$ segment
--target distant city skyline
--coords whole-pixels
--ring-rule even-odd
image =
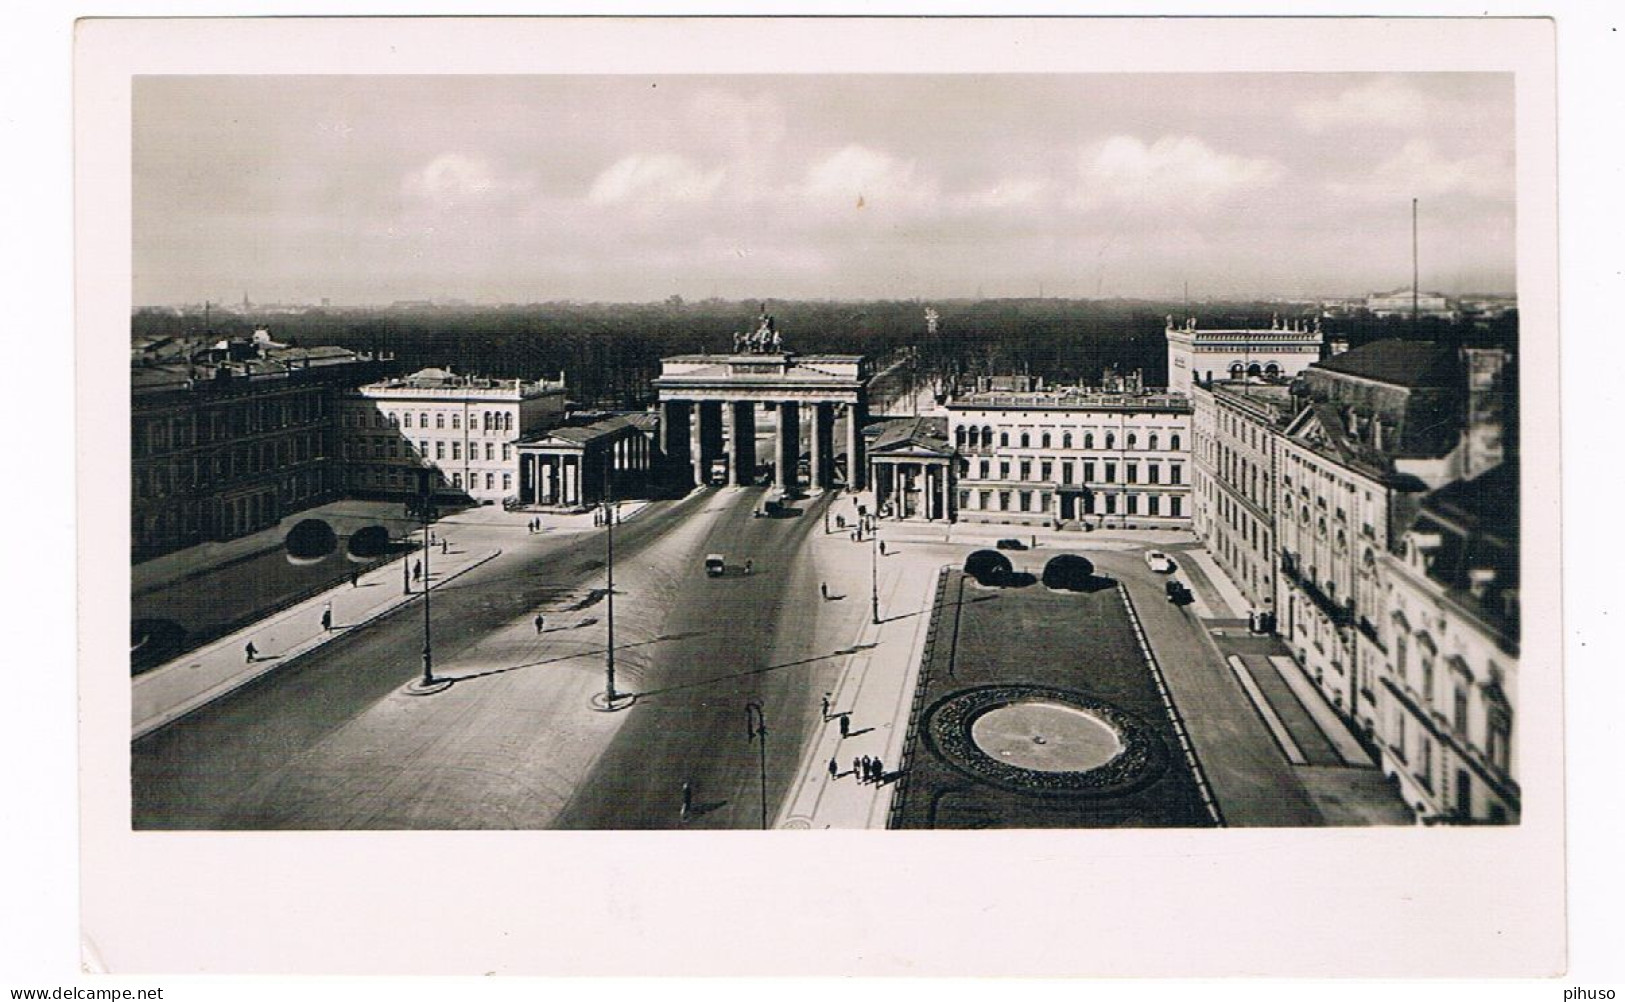
[[[562,300],[970,298],[1032,297],[1200,299],[1352,297],[1410,287],[1410,198],[1421,199],[1421,288],[1452,294],[1513,294],[1516,285],[1513,90],[1510,74],[1278,74],[921,75],[889,76],[137,77],[133,116],[134,306],[205,302],[385,305],[402,300],[530,303]]]

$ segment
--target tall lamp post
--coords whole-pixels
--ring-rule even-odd
[[[615,685],[615,631],[614,608],[615,593],[614,580],[614,530],[617,514],[617,506],[614,500],[614,478],[613,445],[606,454],[604,474],[605,498],[602,503],[604,522],[606,529],[606,628],[607,636],[605,666],[606,676],[606,690],[592,699],[592,708],[609,713],[630,706],[635,699],[635,694],[617,692]]]
[[[756,742],[759,738],[759,767],[761,798],[760,814],[762,831],[768,829],[766,770],[767,736],[768,732],[765,720],[765,713],[760,702],[752,701],[746,704],[747,722],[747,736],[749,741]]]
[[[878,602],[878,524],[871,531],[871,609],[873,626],[881,624]]]
[[[424,536],[423,553],[423,617],[422,677],[409,687],[408,691],[414,694],[428,694],[441,691],[451,685],[452,679],[438,679],[433,675],[432,664],[430,589],[430,548],[428,541],[431,521],[435,513],[433,502],[434,468],[426,464],[424,468],[417,471],[419,491],[415,502],[422,526]],[[403,559],[410,560],[410,553]]]

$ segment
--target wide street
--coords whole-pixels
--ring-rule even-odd
[[[419,602],[347,635],[132,745],[133,823],[139,828],[755,827],[761,818],[759,750],[746,739],[746,703],[761,702],[769,726],[768,807],[772,817],[836,665],[837,647],[817,640],[819,583],[802,543],[821,521],[822,501],[802,501],[799,515],[753,518],[765,492],[755,489],[700,490],[680,501],[655,503],[615,531],[617,691],[637,694],[634,706],[616,713],[595,712],[590,699],[604,690],[607,605],[604,592],[605,532],[529,535],[521,518],[504,527],[503,554],[434,592],[432,612],[436,674],[460,680],[438,695],[415,697],[402,691],[418,674],[423,622]],[[727,554],[728,574],[708,579],[702,561],[709,551]],[[682,785],[691,784],[693,806],[687,822],[681,816]],[[531,621],[538,610],[547,616],[546,631],[538,635]],[[455,546],[463,541],[457,527],[444,528]]]

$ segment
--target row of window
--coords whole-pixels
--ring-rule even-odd
[[[962,426],[955,428],[956,446],[962,449],[988,449],[994,446],[994,432],[990,425],[979,428]],[[1017,448],[1032,448],[1032,435],[1027,432],[1020,432],[1016,438]],[[997,437],[998,448],[1009,448],[1012,444],[1011,432],[999,431]],[[1082,437],[1082,449],[1094,450],[1096,438],[1094,432],[1085,432]],[[1053,438],[1051,432],[1043,432],[1038,436],[1039,448],[1048,449],[1052,447]],[[1060,436],[1061,449],[1074,448],[1074,435],[1070,432],[1063,432]],[[1158,433],[1149,433],[1144,449],[1159,450],[1160,440]],[[1128,433],[1125,438],[1125,449],[1133,450],[1140,446],[1137,433]],[[1168,450],[1179,451],[1182,443],[1181,434],[1176,433],[1169,435]],[[1111,450],[1117,448],[1115,432],[1106,432],[1104,436],[1104,449]]]
[[[1009,460],[998,460],[998,480],[1032,481],[1036,470],[1038,482],[1052,483],[1055,470],[1055,461],[1022,459],[1013,462]],[[1082,483],[1118,483],[1118,462],[1084,460],[1082,464]],[[963,471],[967,479],[993,480],[992,460],[980,459],[973,468],[967,460]],[[1077,470],[1073,460],[1064,460],[1059,462],[1061,485],[1075,484],[1074,475]],[[1124,483],[1133,484],[1140,482],[1141,465],[1134,462],[1123,463]],[[1168,484],[1180,486],[1183,482],[1183,463],[1171,463],[1168,467]],[[1162,466],[1156,462],[1146,465],[1146,484],[1161,484]],[[1097,481],[1096,472],[1102,468],[1105,476]]]
[[[343,443],[344,459],[431,458],[431,443],[427,440],[419,440],[415,456],[410,450],[410,444],[391,436],[382,436]],[[501,443],[485,442],[483,446],[483,460],[489,462],[499,461],[508,462],[512,458],[512,443]],[[448,459],[448,441],[436,439],[432,444],[432,459],[443,460]],[[464,458],[463,441],[459,439],[449,441],[449,459],[460,462]],[[467,451],[467,459],[471,462],[479,461],[482,455],[481,442],[470,442]]]
[[[414,488],[417,482],[414,475],[396,468],[377,468],[367,467],[354,472],[355,481],[361,486],[378,488],[401,489]],[[466,490],[498,490],[498,483],[502,491],[511,491],[514,477],[509,471],[498,474],[491,472],[472,472],[467,475]],[[453,471],[450,475],[452,486],[458,489],[465,489],[465,479],[462,471]]]
[[[132,451],[137,456],[233,439],[260,432],[320,422],[327,417],[327,398],[319,392],[308,392],[274,398],[244,400],[222,407],[215,407],[173,417],[137,420],[133,422]]]
[[[959,492],[960,510],[1035,512],[1056,515],[1056,496],[1049,491],[963,490]],[[1136,515],[1144,514],[1151,517],[1162,517],[1164,505],[1162,495],[1124,494],[1121,514]],[[1119,515],[1118,494],[1091,494],[1082,496],[1079,515]],[[1167,498],[1167,517],[1179,518],[1183,515],[1183,497],[1174,495]]]
[[[367,428],[397,427],[430,429],[431,412],[357,411],[345,413],[344,427]],[[514,414],[504,411],[483,411],[469,414],[468,431],[497,432],[512,432],[514,423]],[[432,412],[433,428],[444,430],[447,426],[448,413],[444,411]],[[462,411],[454,411],[449,414],[451,430],[462,430]]]
[[[210,454],[166,461],[132,471],[132,490],[137,499],[165,496],[189,489],[228,484],[240,477],[257,475],[286,466],[320,458],[323,454],[320,434],[313,432],[285,436],[274,440],[214,451]]]

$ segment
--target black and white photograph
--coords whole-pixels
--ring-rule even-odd
[[[128,662],[83,662],[91,714],[86,817],[133,853],[178,858],[268,848],[270,873],[298,846],[348,857],[375,843],[406,869],[500,845],[551,871],[631,843],[642,857],[749,858],[752,872],[862,849],[861,874],[913,853],[1019,845],[1016,856],[1164,853],[1216,880],[1211,853],[1232,853],[1310,893],[1397,894],[1365,873],[1396,856],[1450,887],[1420,909],[1461,923],[1405,952],[1400,923],[1346,969],[1369,974],[1542,970],[1561,927],[1493,960],[1509,897],[1524,893],[1531,924],[1562,905],[1561,661],[1556,659],[1555,291],[1550,128],[1529,114],[1550,91],[1551,38],[1532,23],[1207,24],[1255,45],[1232,56],[1203,46],[1197,22],[694,20],[477,23],[99,24],[80,38],[89,49],[154,37],[179,57],[130,50],[81,142],[128,227],[100,237],[97,328],[79,327],[120,470],[97,500],[108,582],[96,586],[114,613],[128,562]],[[1481,894],[1448,874],[1524,857],[1524,890]],[[1034,972],[1143,972],[1144,958],[1052,957]],[[1167,973],[1232,973],[1250,961],[1214,944]],[[451,72],[443,61],[466,28],[490,46]],[[315,956],[259,964],[279,972],[350,970]],[[550,953],[535,964],[566,974],[588,962]],[[457,954],[408,966],[469,974]],[[1396,46],[1380,56],[1359,49],[1390,28]],[[1152,863],[1112,873],[1118,896]]]

